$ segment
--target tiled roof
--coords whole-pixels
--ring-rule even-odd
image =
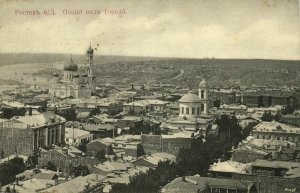
[[[296,168],[300,168],[300,163],[296,162],[282,161],[272,161],[266,160],[258,159],[251,165],[254,166],[259,167],[276,168],[282,168],[291,169],[292,167]]]
[[[196,193],[200,191],[198,190],[202,190],[208,188],[215,188],[232,189],[243,190],[247,190],[249,185],[250,187],[254,184],[253,183],[249,184],[242,182],[244,181],[230,179],[214,178],[203,177],[195,176],[188,176],[184,177],[180,177],[175,179],[171,182],[162,188],[161,192],[164,193],[183,193],[187,192],[192,193]]]
[[[95,174],[91,174],[87,176],[80,176],[68,181],[57,185],[40,191],[42,193],[54,192],[65,193],[69,193],[80,192],[84,190],[87,185],[90,187],[92,187],[96,185],[101,181],[103,181],[106,177],[101,175]]]
[[[67,127],[66,129],[65,127],[65,138],[72,138],[74,137],[75,139],[78,138],[91,135],[90,132],[83,130],[75,128],[71,128]]]
[[[40,126],[44,125],[49,124],[52,122],[53,119],[54,123],[57,123],[63,122],[66,120],[62,117],[57,115],[52,112],[47,112],[36,115],[28,116],[16,116],[11,119],[17,120],[20,122],[22,122],[30,126],[36,127],[34,126]]]
[[[90,141],[90,145],[92,143],[100,142],[107,145],[110,145],[115,142],[115,140],[111,138],[107,137],[105,138],[101,138]]]
[[[116,162],[118,161],[114,162],[107,161],[101,164],[95,165],[94,167],[102,170],[103,171],[109,172],[116,171],[126,171],[130,165],[130,163]]]
[[[238,173],[246,173],[246,169],[248,168],[250,164],[245,164],[233,161],[227,161],[218,163],[213,164],[210,168],[210,171],[217,172],[221,172]]]
[[[274,121],[270,122],[263,122],[254,127],[254,130],[252,131],[267,132],[271,132],[288,133],[299,133],[300,135],[300,128],[298,128],[292,125],[281,123]]]

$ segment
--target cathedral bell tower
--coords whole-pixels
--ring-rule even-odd
[[[208,98],[209,94],[209,90],[207,82],[204,79],[200,82],[199,87],[199,97],[201,101],[201,113],[204,114],[208,114],[208,112],[209,106],[208,108],[209,102]]]
[[[96,92],[95,76],[94,73],[93,56],[94,49],[92,49],[91,44],[90,45],[86,53],[86,67],[87,65],[86,72],[89,86],[91,87],[91,92],[94,93]]]

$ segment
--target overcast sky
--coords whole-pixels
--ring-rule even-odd
[[[100,44],[96,54],[113,55],[184,57],[201,58],[205,57],[228,58],[260,58],[283,59],[300,59],[300,29],[298,0],[193,0],[188,1],[184,0],[150,0],[142,1],[138,0],[116,1],[110,0],[92,1],[80,0],[76,1],[62,0],[53,1],[39,0],[34,1],[0,0],[0,52],[29,52],[83,54],[91,41],[93,46]],[[98,10],[125,9],[127,13],[119,16],[107,14],[95,15],[63,15],[63,9],[72,10],[82,10],[93,9]],[[38,16],[22,15],[15,14],[16,10],[37,10],[41,11],[47,9],[55,9],[56,15],[52,16],[42,15]]]

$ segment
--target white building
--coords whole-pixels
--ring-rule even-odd
[[[64,72],[61,76],[57,73],[53,73],[53,84],[50,86],[49,93],[54,96],[61,98],[66,98],[70,97],[77,98],[90,98],[93,92],[94,94],[96,89],[95,81],[95,77],[93,73],[94,69],[93,62],[93,50],[90,46],[86,54],[87,59],[86,60],[86,64],[84,67],[84,73],[80,74],[78,70],[78,66],[73,60],[71,56],[70,60],[64,65]]]
[[[68,127],[66,128],[65,129],[65,140],[66,144],[70,145],[72,146],[77,145],[85,141],[87,142],[93,140],[93,134],[90,133],[90,132],[76,128]]]
[[[212,124],[212,119],[209,117],[208,112],[209,108],[208,103],[208,85],[206,81],[202,80],[199,85],[199,96],[198,96],[190,91],[179,99],[179,117],[170,117],[166,121],[162,123],[161,128],[165,129],[169,129],[171,131],[185,130],[194,131],[200,130],[206,136],[208,125]]]

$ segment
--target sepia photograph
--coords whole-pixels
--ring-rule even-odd
[[[97,0],[0,0],[0,193],[300,193],[300,0]]]

